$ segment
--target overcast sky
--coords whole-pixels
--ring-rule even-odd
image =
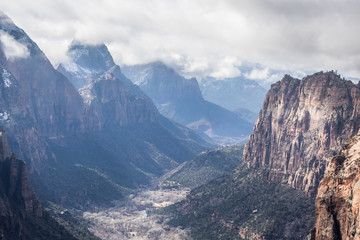
[[[55,65],[64,59],[67,47],[73,39],[94,43],[106,42],[117,64],[135,64],[161,60],[180,69],[189,76],[197,76],[212,75],[218,77],[228,77],[238,75],[237,65],[245,61],[260,63],[273,68],[296,70],[337,70],[345,77],[360,77],[360,1],[334,0],[240,0],[105,0],[99,1],[85,0],[0,0],[0,9],[4,12],[35,41]]]

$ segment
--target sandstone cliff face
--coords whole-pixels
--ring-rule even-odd
[[[324,177],[321,181],[318,190],[315,207],[316,207],[316,222],[315,227],[311,233],[311,240],[325,240],[340,239],[345,240],[356,239],[360,239],[360,216],[359,212],[360,202],[360,135],[358,134],[345,144],[338,155],[332,159],[327,169]]]
[[[6,238],[12,236],[17,236],[16,239],[22,239],[24,221],[29,218],[33,217],[37,218],[42,217],[42,209],[41,205],[29,183],[26,165],[22,160],[17,159],[15,155],[9,156],[9,151],[5,133],[4,130],[0,129],[0,186],[0,239]]]
[[[66,78],[55,70],[44,54],[22,29],[18,28],[8,17],[1,13],[0,16],[0,32],[4,40],[0,41],[0,124],[7,130],[10,144],[14,152],[31,164],[31,170],[35,162],[53,158],[49,153],[46,141],[47,138],[53,138],[82,131],[82,107],[83,103],[81,97],[76,90]],[[14,44],[21,51],[15,55],[7,49]]]
[[[15,155],[13,155],[5,159],[0,162],[1,182],[1,189],[0,191],[2,196],[1,203],[1,209],[0,216],[6,217],[10,217],[20,213],[20,216],[24,219],[31,216],[42,217],[42,210],[41,205],[29,183],[27,171],[25,162],[21,160],[17,159]]]
[[[24,31],[16,26],[7,16],[1,15],[0,20],[0,29],[13,43],[23,47],[24,55],[13,57],[8,53],[6,41],[1,43],[2,58],[0,60],[0,65],[9,72],[12,78],[16,79],[21,91],[22,96],[28,105],[30,111],[30,115],[36,120],[37,130],[49,136],[57,136],[78,130],[81,123],[82,114],[80,110],[82,105],[82,100],[76,90],[68,80],[61,74],[55,70],[45,55],[37,45],[29,37]]]
[[[295,79],[287,75],[279,82],[273,84],[266,97],[253,131],[244,150],[244,161],[253,167],[264,166],[269,167],[269,179],[283,182],[297,188],[314,194],[320,178],[324,171],[330,157],[336,153],[344,141],[345,141],[358,132],[360,121],[360,87],[351,82],[343,80],[333,72],[324,73],[320,72],[304,78],[303,80]]]
[[[147,121],[151,122],[155,122],[159,120],[158,112],[154,110],[152,102],[142,98],[137,97],[127,91],[126,90],[120,79],[119,79],[112,74],[108,73],[83,88],[78,89],[86,104],[86,121],[85,126],[90,129],[95,130],[101,130],[105,125],[112,126],[127,126],[142,123]]]

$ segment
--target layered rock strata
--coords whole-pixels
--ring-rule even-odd
[[[325,240],[340,239],[345,240],[356,239],[360,239],[360,216],[359,212],[360,202],[360,135],[356,135],[342,147],[341,152],[332,159],[319,186],[315,204],[316,212],[316,222],[315,227],[311,232],[311,240]]]
[[[287,75],[280,81],[272,85],[266,97],[253,131],[244,149],[244,160],[249,166],[256,167],[264,166],[269,168],[269,179],[283,182],[310,193],[314,193],[321,177],[330,158],[336,154],[342,143],[358,132],[360,121],[360,87],[352,82],[342,79],[334,72],[320,72],[300,80]]]

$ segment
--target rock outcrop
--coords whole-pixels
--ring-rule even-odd
[[[25,228],[23,226],[28,218],[41,218],[43,214],[41,205],[29,183],[26,165],[24,161],[20,160],[14,155],[10,156],[5,132],[4,130],[0,129],[0,187],[0,239],[13,239],[13,237],[17,235],[16,239],[23,239],[22,235],[24,235]]]
[[[349,81],[342,79],[335,72],[320,72],[300,80],[287,75],[280,81],[272,85],[267,95],[252,134],[244,150],[244,162],[253,167],[269,167],[269,179],[279,181],[310,193],[315,193],[320,179],[330,158],[336,154],[341,145],[358,131],[360,123],[360,87]]]
[[[311,232],[311,240],[335,240],[340,239],[345,240],[356,239],[360,239],[360,216],[359,212],[360,204],[360,136],[359,134],[350,139],[342,148],[340,152],[337,156],[333,157],[319,185],[315,204],[316,212],[316,222],[315,227]]]
[[[109,73],[94,81],[85,87],[79,89],[79,93],[83,98],[86,104],[85,111],[86,111],[85,116],[86,120],[85,125],[88,129],[95,130],[101,130],[104,125],[113,126],[126,126],[144,123],[145,122],[155,122],[159,120],[159,115],[157,111],[155,111],[151,101],[137,97],[127,91],[126,90],[121,80],[111,73]]]

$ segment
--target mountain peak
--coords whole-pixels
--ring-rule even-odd
[[[81,88],[89,84],[92,80],[96,79],[115,66],[116,66],[110,53],[108,49],[105,44],[88,44],[77,41],[73,41],[70,46],[67,54],[69,58],[68,61],[60,64],[57,69],[59,71],[67,77],[77,89]]]
[[[350,81],[343,80],[336,72],[320,72],[306,77],[301,80],[286,75],[282,80],[272,85],[266,97],[255,126],[254,131],[244,149],[244,161],[255,167],[264,166],[270,166],[269,180],[278,180],[289,184],[294,187],[310,193],[315,193],[317,186],[330,157],[337,151],[343,142],[359,130],[357,107],[359,104],[358,97],[360,93],[360,88]]]
[[[7,59],[26,58],[30,56],[34,57],[36,56],[43,61],[48,61],[45,55],[37,45],[36,43],[32,41],[30,37],[26,34],[24,30],[15,25],[13,21],[3,12],[0,11],[0,37],[1,49],[6,55]]]
[[[21,40],[24,42],[28,42],[32,41],[30,39],[23,30],[15,25],[14,23],[4,12],[0,11],[0,31],[2,31],[6,33],[11,36],[18,41]]]
[[[77,41],[73,41],[68,51],[68,55],[74,63],[82,67],[90,69],[94,69],[98,71],[105,71],[115,65],[112,57],[105,44],[96,44],[98,45],[85,44]]]
[[[10,28],[12,29],[17,28],[13,21],[2,11],[0,9],[0,27],[1,29]]]

